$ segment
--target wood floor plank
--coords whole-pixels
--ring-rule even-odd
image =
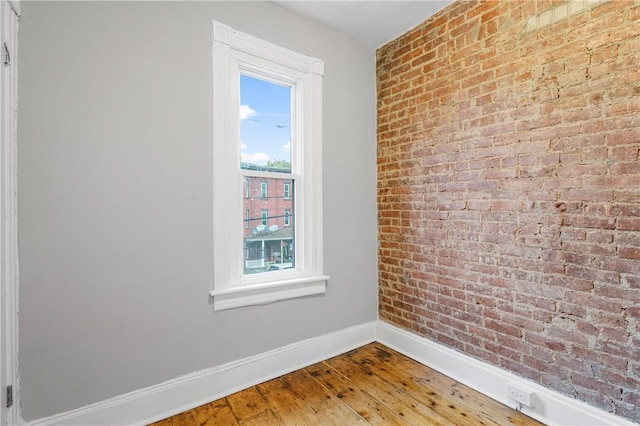
[[[269,410],[269,411],[264,412],[242,422],[240,423],[244,426],[281,426],[284,424],[281,419]]]
[[[394,383],[405,392],[413,396],[439,414],[456,424],[490,425],[499,426],[500,423],[489,417],[469,409],[466,405],[458,404],[457,400],[448,394],[448,389],[438,389],[418,381],[413,377],[404,372],[391,363],[387,363],[374,355],[368,350],[348,352],[345,356],[357,363],[370,372],[389,382]]]
[[[327,364],[323,362],[306,368],[305,370],[320,383],[324,385],[331,392],[354,410],[371,425],[408,425],[409,423],[399,415],[333,369]]]
[[[316,425],[322,424],[322,418],[319,416],[293,393],[289,386],[282,380],[278,378],[268,381],[257,386],[257,388],[275,415],[285,424]]]
[[[529,417],[485,396],[474,390],[454,380],[407,357],[377,342],[364,348],[363,353],[369,354],[371,358],[382,360],[385,366],[394,366],[406,372],[406,374],[431,388],[436,389],[448,390],[448,395],[462,405],[488,419],[503,419],[495,422],[499,424],[528,425],[535,424],[542,425]]]
[[[290,386],[291,390],[323,419],[322,425],[334,425],[338,426],[349,425],[367,425],[369,424],[352,409],[329,391],[304,370],[299,370],[284,377],[283,380]]]
[[[359,386],[374,397],[382,402],[412,424],[417,425],[429,424],[434,426],[439,425],[452,426],[456,424],[440,414],[436,411],[411,396],[401,388],[392,383],[386,381],[366,368],[343,356],[339,356],[326,361],[330,366]]]
[[[192,410],[193,417],[199,426],[227,425],[231,426],[240,425],[224,398],[196,408]]]
[[[245,390],[228,396],[226,400],[231,410],[240,423],[245,424],[249,424],[255,419],[259,419],[260,424],[281,424],[281,421],[275,416],[262,396],[258,391],[256,387],[252,387]]]

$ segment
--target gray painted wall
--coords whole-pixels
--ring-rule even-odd
[[[20,36],[19,191],[20,263],[20,370],[23,417],[28,420],[59,413],[226,362],[376,319],[377,310],[375,156],[375,51],[351,39],[266,2],[23,2]],[[207,293],[212,287],[212,256],[211,37],[212,18],[277,44],[325,60],[324,116],[325,270],[332,278],[326,295],[214,313]]]

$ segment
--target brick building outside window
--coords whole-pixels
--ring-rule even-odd
[[[255,272],[289,268],[293,265],[294,199],[293,183],[291,179],[255,177],[247,177],[245,183],[243,198],[244,224],[244,266],[246,271]],[[260,171],[273,172],[282,172],[283,170],[272,167],[264,167],[243,163],[243,168],[255,168]]]

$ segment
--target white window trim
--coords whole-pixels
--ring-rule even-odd
[[[324,73],[324,64],[322,60],[297,53],[236,30],[213,20],[213,171],[214,193],[213,242],[214,282],[211,294],[215,311],[253,305],[264,304],[286,299],[325,293],[328,276],[323,273],[322,208],[322,77]],[[292,131],[299,143],[291,148],[294,181],[294,208],[297,219],[293,224],[295,239],[295,268],[243,276],[243,257],[242,196],[243,177],[240,171],[239,116],[239,80],[241,71],[267,79],[272,78],[289,81],[296,88],[294,103],[299,114],[292,113]]]

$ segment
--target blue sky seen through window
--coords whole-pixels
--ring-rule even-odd
[[[240,122],[241,162],[261,166],[265,166],[277,160],[283,160],[290,164],[291,160],[290,148],[291,134],[291,87],[283,86],[241,74],[240,79]]]

